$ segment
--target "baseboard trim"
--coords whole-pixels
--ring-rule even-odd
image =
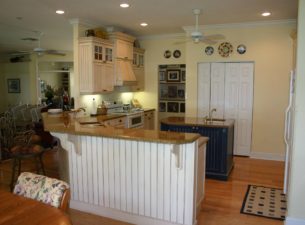
[[[183,224],[173,223],[167,221],[156,219],[149,217],[138,215],[121,211],[105,207],[94,205],[89,204],[73,200],[71,200],[70,203],[70,208],[97,215],[114,219],[114,220],[118,220],[138,225],[181,225]],[[197,225],[197,220],[195,220],[193,224],[193,225]]]
[[[251,152],[250,154],[250,158],[257,159],[269,160],[280,161],[285,161],[285,156],[282,154],[269,153],[259,152]]]
[[[305,219],[301,219],[289,217],[286,217],[285,224],[286,225],[305,225]]]

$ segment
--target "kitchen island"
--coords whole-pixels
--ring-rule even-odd
[[[209,141],[207,145],[206,154],[206,177],[211,178],[223,180],[227,180],[231,171],[233,167],[233,157],[234,135],[234,120],[230,119],[225,120],[221,119],[216,119],[210,120],[206,118],[186,117],[169,117],[161,120],[161,130],[166,131],[197,133],[203,136],[210,137]]]
[[[45,112],[42,116],[45,129],[61,140],[60,160],[61,168],[61,178],[67,181],[71,187],[71,208],[135,224],[158,224],[162,225],[179,224],[193,225],[197,223],[196,216],[204,196],[205,150],[208,139],[197,134],[137,129],[122,129],[104,126],[89,126],[85,123],[95,119],[89,118],[81,118],[73,119],[67,123],[62,115],[51,115]],[[101,118],[96,118],[98,122]]]

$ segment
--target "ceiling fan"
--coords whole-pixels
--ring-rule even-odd
[[[220,40],[225,38],[225,36],[220,34],[210,35],[206,35],[206,36],[200,31],[199,30],[198,24],[199,18],[200,13],[201,15],[201,9],[193,9],[193,13],[195,16],[195,30],[190,34],[191,40],[195,43],[203,42],[204,43],[209,44],[213,44],[217,43],[217,40]]]
[[[43,32],[37,32],[38,34],[38,38],[25,38],[24,40],[38,41],[38,47],[37,47],[30,51],[19,51],[11,53],[11,55],[17,56],[24,55],[29,55],[34,53],[38,55],[39,56],[47,54],[52,55],[65,56],[66,54],[62,52],[56,50],[50,49],[45,49],[41,47],[41,39],[43,35]]]

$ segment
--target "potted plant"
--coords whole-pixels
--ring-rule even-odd
[[[47,105],[51,105],[53,103],[53,99],[55,92],[53,88],[52,89],[51,85],[46,85],[45,94],[46,99],[47,97],[46,103]]]

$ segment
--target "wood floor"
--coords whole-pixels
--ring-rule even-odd
[[[246,192],[248,184],[255,184],[273,187],[282,187],[283,181],[283,174],[284,166],[283,162],[259,160],[252,159],[241,157],[235,157],[234,160],[235,166],[228,181],[218,181],[210,179],[207,179],[205,200],[202,204],[202,208],[198,218],[198,225],[255,225],[259,224],[270,225],[282,225],[283,222],[276,220],[260,217],[240,214],[240,210],[244,196]],[[127,223],[122,222],[85,213],[70,209],[69,214],[74,225],[122,225]],[[47,152],[44,158],[47,176],[58,177],[57,160],[57,155],[55,150]],[[6,161],[1,163],[0,164],[0,188],[2,189],[9,190],[9,186],[11,171],[11,161]],[[35,168],[30,161],[25,163],[25,168],[30,170]]]

